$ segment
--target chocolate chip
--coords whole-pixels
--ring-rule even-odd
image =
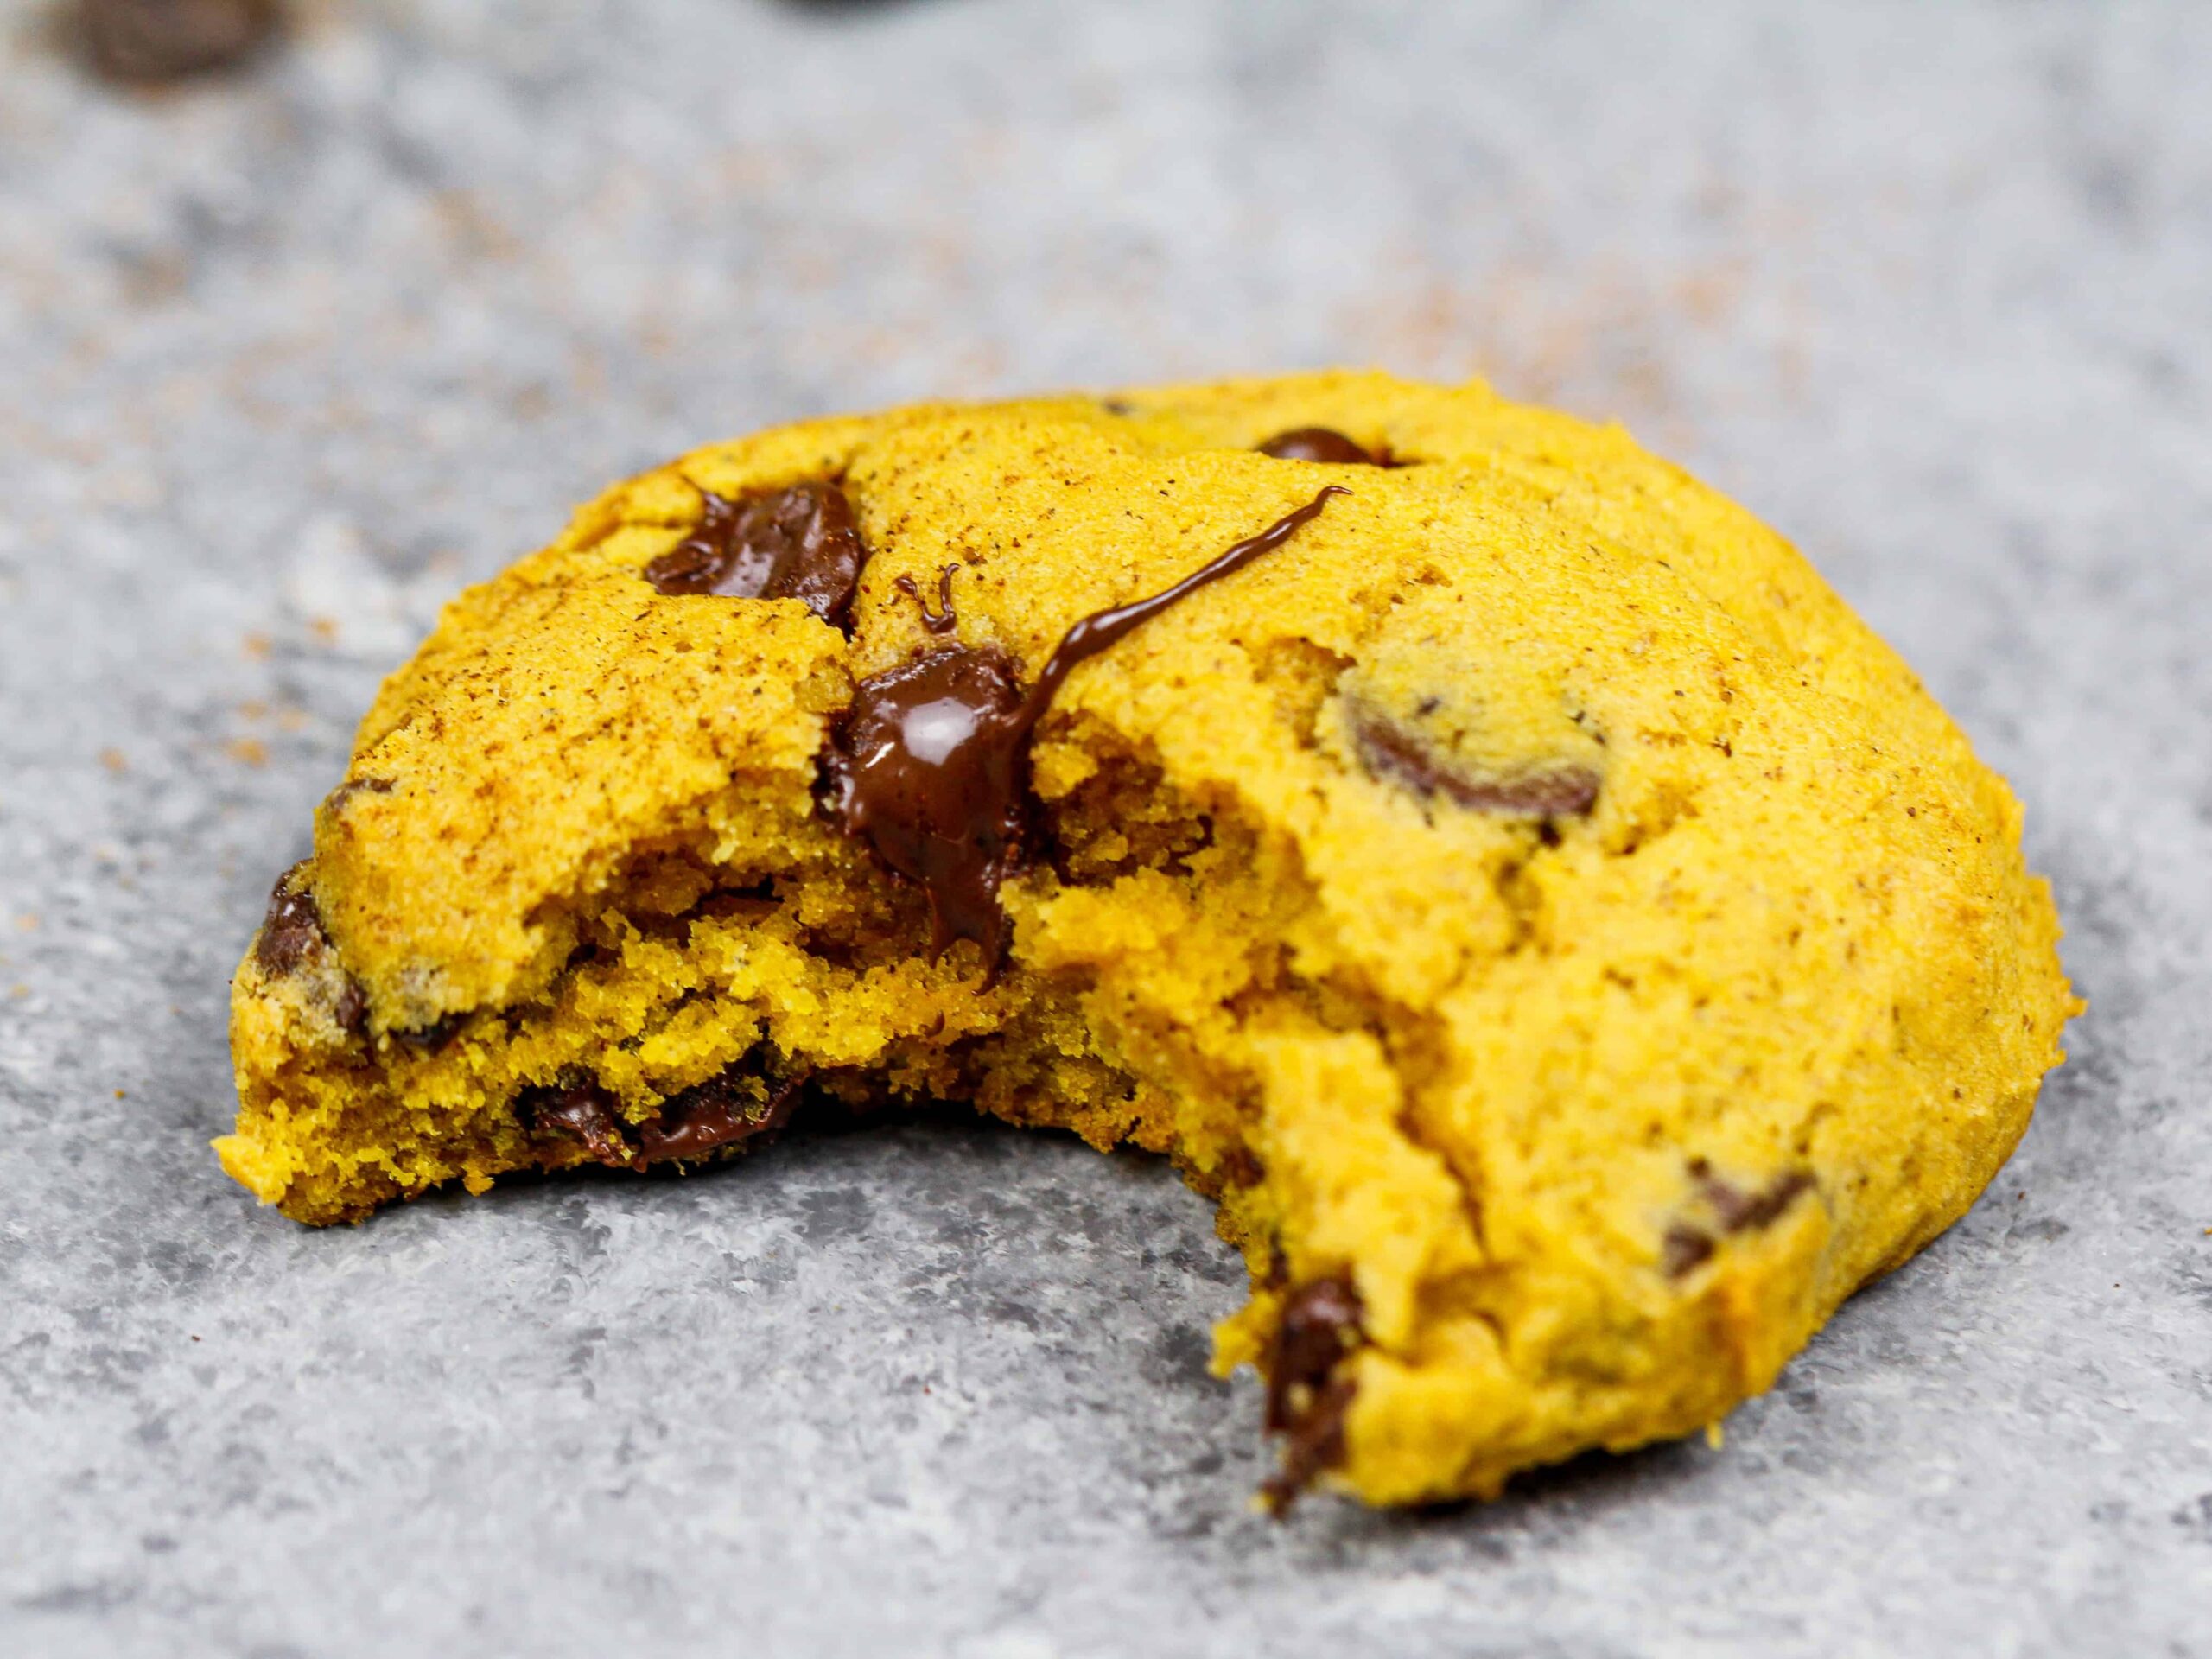
[[[333,1014],[339,1026],[350,1034],[359,1035],[365,1029],[368,1010],[367,995],[359,982],[348,974],[345,978],[333,1007]]]
[[[1264,1168],[1259,1158],[1248,1147],[1238,1145],[1232,1147],[1222,1155],[1219,1165],[1222,1179],[1229,1187],[1247,1188],[1258,1185],[1264,1176]]]
[[[734,1074],[727,1074],[676,1096],[664,1103],[658,1119],[641,1126],[639,1133],[643,1159],[647,1162],[698,1160],[718,1149],[738,1142],[772,1140],[792,1116],[804,1080],[798,1077],[783,1084],[764,1103],[753,1103],[737,1085]]]
[[[1313,1395],[1308,1410],[1283,1438],[1281,1470],[1262,1484],[1262,1497],[1270,1513],[1279,1518],[1288,1512],[1301,1492],[1325,1470],[1341,1465],[1345,1454],[1343,1421],[1357,1389],[1353,1380],[1332,1379]]]
[[[1734,1234],[1770,1225],[1783,1213],[1797,1196],[1815,1186],[1813,1176],[1802,1169],[1780,1173],[1759,1191],[1748,1192],[1693,1164],[1693,1173],[1698,1177],[1700,1192],[1713,1210],[1724,1232]]]
[[[1596,771],[1576,764],[1501,778],[1473,775],[1438,757],[1412,734],[1372,709],[1359,709],[1351,719],[1351,736],[1362,760],[1372,776],[1400,785],[1426,799],[1440,794],[1460,808],[1505,816],[1541,817],[1586,816],[1595,806],[1601,782]]]
[[[1305,427],[1281,433],[1256,447],[1259,452],[1276,459],[1341,465],[1388,465],[1385,457],[1371,452],[1340,431],[1323,427]]]
[[[804,482],[732,499],[701,488],[702,515],[690,536],[644,568],[644,577],[664,594],[709,594],[733,598],[798,599],[823,620],[843,628],[867,553],[848,499],[837,484]]]
[[[442,1016],[425,1025],[394,1030],[391,1034],[400,1041],[417,1052],[434,1052],[443,1047],[456,1034],[465,1020],[465,1015],[456,1013]]]
[[[362,793],[387,794],[396,787],[393,779],[372,776],[345,780],[325,798],[323,806],[326,811],[334,815],[340,812],[355,795]]]
[[[328,938],[317,905],[302,874],[305,861],[289,868],[277,880],[253,952],[257,962],[265,974],[277,977],[295,971],[306,961],[328,945]]]
[[[1710,1233],[1681,1223],[1669,1227],[1662,1241],[1662,1270],[1669,1278],[1681,1278],[1711,1258],[1717,1247]]]
[[[796,1077],[776,1089],[765,1103],[753,1101],[740,1084],[750,1074],[734,1067],[730,1071],[668,1099],[656,1118],[634,1127],[623,1119],[614,1097],[598,1084],[588,1081],[526,1091],[517,1102],[517,1116],[532,1133],[581,1142],[592,1157],[607,1166],[641,1171],[655,1162],[701,1160],[721,1148],[743,1142],[771,1141],[792,1116],[805,1080]],[[634,1135],[639,1149],[633,1154],[624,1142],[624,1135]]]
[[[1690,1160],[1688,1169],[1699,1197],[1711,1211],[1720,1235],[1732,1236],[1772,1224],[1800,1195],[1816,1185],[1811,1173],[1802,1169],[1780,1173],[1758,1191],[1749,1192],[1713,1173],[1709,1160],[1700,1157]],[[1713,1256],[1718,1244],[1713,1230],[1679,1222],[1669,1228],[1662,1239],[1662,1268],[1669,1278],[1681,1278]]]
[[[613,1096],[594,1083],[587,1082],[525,1092],[517,1102],[517,1113],[526,1127],[542,1135],[550,1135],[581,1142],[592,1157],[610,1167],[632,1167],[636,1164],[620,1139],[624,1125]]]
[[[235,67],[247,60],[272,36],[281,18],[276,0],[78,0],[76,13],[83,45],[97,71],[114,79],[141,84],[157,84]]]
[[[924,887],[931,909],[933,953],[963,938],[977,943],[994,981],[1004,951],[1006,918],[997,895],[1025,855],[1031,812],[1027,763],[1027,738],[1074,669],[1185,597],[1281,545],[1344,489],[1330,485],[1307,504],[1233,547],[1160,594],[1086,616],[1067,630],[1027,693],[1020,687],[1012,659],[988,647],[960,646],[931,652],[861,682],[849,710],[832,729],[822,758],[826,808],[849,836],[866,839],[887,868]]]
[[[1284,1436],[1281,1471],[1263,1486],[1263,1496],[1273,1512],[1281,1516],[1319,1472],[1341,1462],[1344,1452],[1342,1422],[1357,1388],[1352,1380],[1334,1375],[1344,1358],[1364,1342],[1362,1303],[1349,1277],[1337,1275],[1309,1281],[1291,1293],[1285,1303],[1268,1360],[1265,1429]]]

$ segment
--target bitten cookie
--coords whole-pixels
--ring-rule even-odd
[[[454,601],[416,658],[387,681],[235,982],[232,1039],[242,1110],[219,1152],[232,1176],[302,1222],[355,1220],[386,1201],[518,1168],[694,1162],[759,1146],[808,1101],[969,1100],[1002,1117],[1162,1151],[1209,1197],[1251,1271],[1252,1300],[1216,1333],[1218,1366],[1258,1365],[1284,1458],[1275,1502],[1318,1478],[1381,1504],[1495,1493],[1515,1469],[1695,1429],[1761,1389],[1854,1287],[1904,1260],[1964,1211],[2017,1142],[2071,1012],[2048,890],[2023,868],[2018,804],[1908,671],[1778,537],[1610,427],[1380,375],[1325,374],[814,422],[697,451],[586,506],[556,544]]]

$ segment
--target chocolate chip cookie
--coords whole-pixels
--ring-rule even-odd
[[[587,505],[555,544],[455,600],[419,653],[385,684],[234,983],[233,1043],[242,1110],[218,1150],[232,1176],[299,1221],[343,1221],[446,1182],[480,1192],[507,1170],[693,1164],[757,1150],[810,1103],[951,1101],[1173,1157],[1249,1265],[1252,1299],[1216,1333],[1218,1366],[1259,1366],[1284,1460],[1274,1503],[1316,1479],[1382,1504],[1493,1494],[1516,1469],[1707,1426],[1760,1389],[1853,1288],[1908,1257],[1963,1212],[2016,1143],[2071,1013],[2048,890],[2022,863],[2019,806],[1914,678],[1783,541],[1624,435],[1465,388],[1325,374],[814,422],[697,451]]]

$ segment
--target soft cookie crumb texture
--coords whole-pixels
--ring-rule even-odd
[[[691,1164],[760,1149],[797,1110],[942,1101],[1172,1156],[1249,1264],[1251,1300],[1216,1332],[1217,1367],[1259,1366],[1285,1460],[1272,1505],[1316,1482],[1381,1504],[1494,1495],[1515,1470],[1707,1427],[1761,1389],[1853,1288],[1905,1260],[1964,1211],[2016,1144],[2072,1013],[2048,889],[2023,866],[2018,804],[1910,674],[1782,539],[1622,433],[1459,388],[1342,372],[798,424],[695,452],[585,506],[555,544],[454,601],[416,657],[387,681],[234,983],[232,1037],[241,1113],[218,1150],[232,1175],[295,1219],[330,1224],[450,1182],[481,1192],[505,1171]]]

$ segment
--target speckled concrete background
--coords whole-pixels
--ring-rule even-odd
[[[239,80],[155,98],[97,87],[56,54],[42,14],[0,0],[0,1650],[14,1654],[2212,1654],[2212,9],[1966,5],[1827,8],[912,1],[872,7],[715,0],[322,4],[288,51]],[[692,442],[782,418],[887,400],[1339,361],[1462,377],[1624,419],[1793,535],[1917,665],[2023,793],[2093,1011],[1999,1188],[1921,1260],[1857,1300],[1726,1436],[1539,1478],[1491,1508],[1394,1517],[1316,1501],[1281,1527],[1255,1517],[1256,1388],[1205,1377],[1205,1327],[1240,1296],[1205,1208],[1156,1163],[959,1123],[792,1140],[750,1166],[690,1182],[544,1184],[312,1234],[253,1208],[204,1150],[229,1115],[224,981],[371,690],[454,588],[550,536],[571,500]]]

